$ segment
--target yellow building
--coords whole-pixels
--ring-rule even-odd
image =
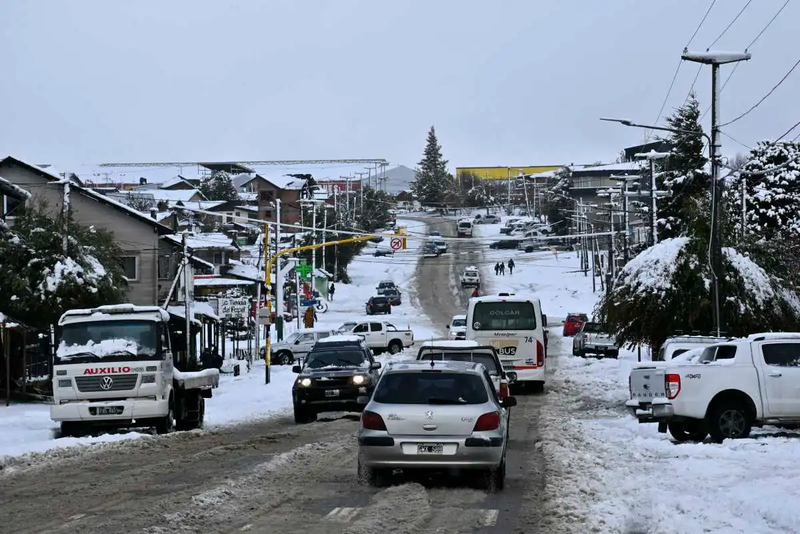
[[[501,166],[491,167],[456,167],[456,177],[459,178],[463,175],[467,174],[471,174],[481,179],[494,180],[505,180],[516,177],[522,174],[531,175],[556,170],[564,166],[562,165],[542,165],[538,166],[513,166],[505,167]]]

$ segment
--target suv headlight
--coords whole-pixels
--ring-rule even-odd
[[[156,382],[156,375],[152,374],[143,374],[142,377],[141,384],[152,384]]]
[[[359,385],[363,384],[367,381],[367,377],[366,377],[362,375],[355,375],[353,378],[353,382],[355,385]]]
[[[298,380],[298,384],[303,387],[308,387],[310,386],[312,382],[310,378],[304,378]]]

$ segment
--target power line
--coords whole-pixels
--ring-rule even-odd
[[[791,127],[782,135],[778,137],[776,141],[779,141],[789,134],[796,128],[800,125],[800,121],[796,123]],[[791,141],[793,141],[798,138],[796,137]],[[800,134],[797,135],[800,136]]]
[[[749,50],[755,43],[771,25],[777,18],[784,9],[788,4],[790,0],[786,0],[785,2],[763,29],[759,33],[753,40],[746,48],[745,50]]]
[[[731,124],[739,120],[747,115],[754,110],[770,96],[788,77],[797,67],[800,63],[800,58],[791,68],[771,90],[755,104],[753,106],[743,113],[730,121],[719,125],[719,127],[723,127]]]
[[[708,50],[716,44],[727,32],[738,19],[747,8],[751,4],[752,0],[748,0],[742,9],[738,13],[734,18],[716,39],[709,45]]]
[[[716,2],[716,0],[712,0],[712,1],[700,22],[684,48],[688,48],[691,44],[693,40],[696,36],[702,26]]]
[[[736,143],[750,150],[753,150],[753,148],[741,142],[725,132],[721,130],[719,130],[720,133],[726,137],[730,139]]]

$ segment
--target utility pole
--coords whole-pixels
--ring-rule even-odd
[[[716,335],[720,336],[725,327],[720,304],[722,300],[720,278],[723,274],[722,269],[722,248],[719,233],[720,204],[723,184],[719,177],[720,157],[720,103],[721,89],[719,81],[719,71],[720,65],[750,60],[751,53],[712,52],[690,53],[685,49],[680,59],[692,62],[712,65],[712,104],[710,156],[711,168],[711,192],[712,204],[711,227],[711,241],[710,245],[713,282],[712,287],[712,302],[714,310],[714,319]]]
[[[182,235],[183,260],[184,290],[185,337],[186,349],[186,355],[185,370],[194,370],[194,355],[191,350],[191,323],[193,319],[192,308],[190,298],[190,285],[191,279],[188,242],[187,237],[189,233],[185,232]]]
[[[312,240],[312,244],[317,244],[317,228],[316,224],[317,218],[317,206],[316,202],[312,202],[312,225],[313,229]],[[311,273],[312,279],[312,287],[313,285],[313,279],[314,275],[313,272],[316,268],[316,247],[312,251],[312,269]]]
[[[507,202],[509,210],[511,210],[512,206],[511,196],[512,192],[512,188],[510,174],[510,168],[507,168]]]
[[[360,172],[353,173],[359,176],[359,181],[360,204],[360,213],[363,213],[364,193],[363,179],[363,175],[368,173]]]
[[[328,208],[327,204],[323,204],[324,208],[322,238],[322,243],[327,242],[327,219]],[[326,251],[327,247],[322,247],[322,264],[321,268],[326,271]],[[312,281],[313,279],[313,271],[312,273]]]
[[[623,210],[623,224],[624,228],[623,251],[623,261],[627,264],[629,260],[630,236],[629,209],[629,182],[633,181],[637,181],[641,179],[641,175],[611,175],[611,179],[618,182],[622,182]]]
[[[740,238],[744,239],[746,232],[746,201],[747,197],[746,186],[746,176],[742,173],[740,173],[741,183],[741,234]]]
[[[531,211],[529,199],[527,189],[527,176],[524,174],[520,175],[523,181],[523,186],[526,205],[526,208],[529,216],[531,215]]]
[[[69,223],[70,201],[70,187],[71,181],[69,172],[64,172],[64,182],[62,206],[62,211],[64,223],[64,234],[62,242],[63,251],[64,257],[68,256],[69,242]]]
[[[334,192],[334,231],[338,230],[339,215],[338,206],[338,198],[337,189]],[[338,245],[334,245],[334,267],[333,278],[335,282],[338,282]],[[338,239],[338,231],[335,235],[336,235]]]
[[[634,157],[648,160],[650,169],[650,201],[651,199],[650,216],[651,229],[650,232],[650,246],[654,245],[658,243],[657,226],[657,201],[658,197],[667,194],[667,192],[657,190],[657,176],[655,170],[655,160],[662,159],[670,156],[670,153],[660,153],[653,150],[647,153],[636,153]]]

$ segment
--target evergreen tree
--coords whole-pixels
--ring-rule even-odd
[[[572,184],[571,171],[569,167],[563,167],[556,172],[555,184],[544,192],[543,198],[540,207],[540,212],[546,217],[548,222],[553,229],[556,235],[568,235],[571,231],[571,224],[568,218],[568,210],[575,208],[575,202],[570,195],[570,191]]]
[[[200,185],[199,191],[207,200],[224,201],[235,201],[239,200],[240,196],[233,183],[230,175],[224,171],[213,171],[209,179],[208,179]]]
[[[442,204],[448,193],[452,191],[453,176],[447,170],[448,161],[443,158],[433,125],[428,133],[427,142],[422,160],[417,164],[415,180],[411,183],[412,193],[422,204]]]
[[[88,308],[100,305],[124,302],[126,287],[121,261],[122,253],[110,232],[80,225],[71,217],[54,219],[48,216],[44,204],[23,209],[12,229],[0,221],[0,257],[4,258],[0,265],[0,310],[32,326],[43,327],[56,321],[65,310],[73,308]],[[64,239],[67,235],[67,254],[64,253]]]
[[[151,198],[149,198],[140,193],[129,192],[126,196],[125,202],[128,206],[138,211],[147,212],[156,206],[155,201]]]
[[[691,215],[697,214],[697,202],[709,196],[710,176],[704,170],[708,160],[703,154],[704,148],[704,140],[702,127],[699,121],[700,115],[699,103],[692,92],[686,103],[680,107],[667,120],[668,127],[683,131],[672,133],[667,141],[672,148],[670,157],[664,160],[661,166],[665,172],[657,180],[658,188],[671,192],[670,196],[658,200],[659,238],[663,239],[691,234],[697,219]],[[700,216],[707,217],[706,213]]]

